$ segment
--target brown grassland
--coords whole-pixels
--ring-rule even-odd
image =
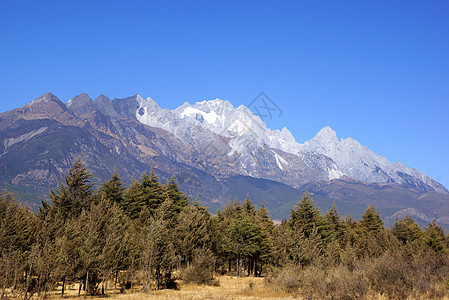
[[[263,277],[241,277],[224,275],[215,277],[219,282],[218,286],[201,285],[189,283],[187,284],[179,280],[178,289],[166,289],[141,292],[141,285],[132,290],[127,290],[121,293],[119,289],[108,289],[106,295],[100,296],[85,296],[82,291],[81,296],[78,296],[78,284],[68,286],[63,298],[68,299],[106,299],[129,300],[154,299],[183,299],[181,300],[207,299],[215,300],[228,299],[308,299],[295,294],[287,293],[268,285]],[[387,300],[387,296],[380,295],[379,293],[369,292],[364,299]],[[60,295],[61,287],[46,295],[45,299],[62,299]],[[21,295],[16,294],[10,299],[22,299]],[[30,299],[38,299],[37,295],[33,295]],[[449,300],[449,297],[445,297],[441,300]]]

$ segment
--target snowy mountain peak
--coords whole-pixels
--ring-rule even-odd
[[[268,128],[261,118],[242,105],[236,108],[228,101],[217,99],[198,102],[194,104],[185,103],[181,106],[173,110],[163,109],[151,98],[144,99],[137,94],[136,99],[139,107],[135,113],[137,120],[144,124],[166,130],[187,144],[195,148],[201,149],[212,144],[222,149],[207,154],[215,157],[219,156],[223,159],[229,159],[229,163],[240,167],[242,173],[257,177],[260,171],[257,166],[271,166],[266,160],[270,158],[275,168],[282,173],[291,172],[292,179],[306,168],[310,172],[317,174],[318,178],[329,180],[348,176],[354,179],[369,182],[393,182],[415,186],[420,189],[426,186],[437,191],[445,191],[445,188],[429,177],[418,171],[401,164],[393,164],[383,157],[375,153],[352,138],[338,139],[336,132],[329,126],[324,127],[310,140],[300,145],[289,130],[285,127],[280,130],[272,130]],[[262,156],[265,161],[259,161],[259,155],[267,150],[275,152],[267,156]]]
[[[334,143],[338,142],[338,138],[336,133],[331,127],[327,126],[326,126],[320,130],[314,137],[312,140],[328,143]]]

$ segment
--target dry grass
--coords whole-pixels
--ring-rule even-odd
[[[211,286],[191,284],[183,284],[181,281],[179,285],[179,290],[166,290],[154,291],[147,293],[119,294],[114,295],[110,298],[125,300],[154,299],[184,299],[188,300],[199,299],[256,299],[264,298],[281,299],[291,299],[291,296],[284,293],[273,292],[266,289],[263,278],[245,277],[221,276],[217,278],[220,284],[219,286]]]
[[[266,288],[263,278],[249,277],[218,276],[219,286],[212,286],[192,284],[185,284],[180,280],[178,290],[164,290],[145,292],[137,291],[140,286],[136,288],[134,292],[128,291],[122,294],[117,290],[107,290],[108,295],[103,297],[86,297],[90,299],[98,299],[103,298],[125,300],[158,299],[184,299],[188,300],[199,299],[262,299],[293,299],[292,295],[282,292],[272,291]],[[77,299],[78,288],[77,284],[67,288],[64,298]],[[48,297],[52,299],[60,299],[60,287],[58,292]],[[79,298],[84,298],[84,294]]]
[[[117,290],[108,289],[106,296],[93,297],[89,296],[85,298],[83,292],[79,298],[77,297],[78,291],[78,284],[67,287],[64,298],[67,299],[106,299],[129,300],[158,299],[187,299],[185,300],[204,299],[219,300],[226,299],[302,299],[295,295],[289,294],[285,292],[273,290],[266,285],[264,278],[225,276],[217,276],[220,286],[212,286],[192,284],[185,284],[180,280],[178,290],[164,290],[145,292],[139,292],[140,286],[135,288],[134,292],[126,291],[123,295]],[[386,300],[389,298],[371,291],[366,295],[366,299]],[[61,290],[60,286],[56,291],[52,292],[52,295],[47,295],[47,299],[61,299],[60,294]],[[9,299],[23,299],[23,295],[16,295],[17,296]],[[438,299],[431,296],[425,299]],[[449,300],[447,296],[440,300]],[[37,299],[36,295],[34,295],[33,299]]]

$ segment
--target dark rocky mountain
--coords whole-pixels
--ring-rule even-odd
[[[368,204],[374,204],[388,222],[407,213],[426,223],[435,217],[440,224],[449,224],[449,195],[446,188],[423,173],[399,163],[391,163],[350,138],[338,140],[334,131],[327,127],[305,144],[298,144],[287,129],[270,131],[260,118],[243,106],[235,108],[228,102],[220,100],[205,101],[192,105],[187,103],[173,111],[162,109],[149,97],[146,101],[138,95],[122,99],[111,100],[102,94],[93,100],[85,93],[72,98],[65,104],[52,94],[48,93],[20,108],[0,114],[0,186],[17,193],[33,207],[37,206],[41,197],[45,197],[50,188],[56,187],[74,160],[80,156],[93,174],[96,182],[106,181],[116,167],[126,184],[138,178],[142,172],[154,169],[163,181],[175,176],[182,190],[192,197],[197,197],[214,211],[229,199],[244,199],[247,193],[258,205],[263,201],[276,219],[287,218],[291,208],[307,189],[323,209],[329,209],[334,202],[343,215],[348,214],[359,217]]]

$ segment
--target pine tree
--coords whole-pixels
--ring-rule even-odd
[[[401,220],[395,220],[395,223],[392,229],[392,232],[402,243],[407,244],[405,243],[410,243],[420,238],[423,234],[422,230],[421,230],[416,222],[410,216],[406,216]]]
[[[298,203],[291,211],[290,221],[290,225],[296,230],[300,230],[304,233],[305,237],[309,237],[314,228],[318,228],[318,233],[321,233],[323,225],[323,221],[320,209],[315,205],[310,197],[307,191],[302,198]]]
[[[445,253],[447,252],[447,248],[445,242],[445,238],[444,231],[442,227],[436,224],[435,220],[432,220],[432,221],[425,230],[425,237],[424,235],[425,244],[431,249],[437,253]]]
[[[75,232],[75,238],[79,252],[82,273],[84,276],[84,286],[86,295],[89,293],[93,294],[95,292],[92,288],[98,284],[100,280],[99,268],[100,266],[100,256],[105,244],[105,238],[104,236],[107,219],[108,208],[104,207],[109,203],[103,199],[100,203],[96,204],[93,203],[89,209],[83,210],[81,214],[77,220]]]
[[[328,242],[335,241],[339,242],[341,244],[343,241],[346,231],[346,227],[340,216],[334,203],[331,209],[326,213],[324,218],[326,222],[326,239]]]
[[[37,220],[33,214],[26,208],[21,206],[12,195],[7,192],[0,195],[0,276],[3,287],[1,298],[4,298],[7,286],[16,286],[17,280],[17,274],[21,274],[26,271],[29,275],[29,270],[33,268],[32,261],[31,251],[35,242],[35,236],[37,229]]]
[[[139,217],[140,213],[144,207],[147,207],[150,213],[150,214],[154,214],[166,197],[166,195],[163,195],[163,187],[159,182],[157,177],[154,171],[151,171],[150,176],[144,172],[141,176],[140,181],[133,182],[129,189],[126,191],[124,199],[121,205],[122,208],[125,212],[131,219],[135,219]]]
[[[171,211],[172,203],[171,199],[167,198],[157,209],[154,213],[147,217],[148,213],[147,209],[142,210],[141,214],[137,220],[141,225],[137,228],[136,235],[139,252],[139,262],[146,274],[145,278],[144,289],[150,287],[153,280],[156,282],[155,286],[157,290],[163,286],[168,287],[172,282],[171,274],[173,267],[177,261],[175,254],[173,231],[173,218],[171,218],[172,210]],[[154,279],[152,276],[154,273]]]
[[[104,294],[105,284],[105,279],[108,275],[118,271],[126,269],[128,263],[128,256],[130,252],[131,240],[129,226],[129,219],[125,216],[123,212],[116,203],[110,203],[108,200],[103,202],[102,206],[105,212],[106,219],[103,233],[102,234],[103,241],[102,242],[101,252],[99,256],[99,268],[102,274],[102,294]]]
[[[100,188],[99,193],[104,195],[104,197],[113,203],[116,203],[120,205],[123,201],[124,197],[125,189],[119,175],[115,169],[110,179],[106,182],[102,184]]]
[[[253,205],[251,200],[250,199],[249,194],[247,194],[245,201],[242,206],[243,206],[243,210],[244,214],[249,215],[255,215],[255,205]]]
[[[169,183],[164,187],[165,189],[165,196],[170,198],[173,202],[172,208],[174,215],[178,214],[186,207],[188,203],[188,199],[186,195],[182,192],[179,190],[178,186],[174,177],[172,177]]]
[[[368,232],[379,232],[384,229],[382,219],[380,215],[374,208],[372,205],[369,205],[362,216],[362,219],[360,223],[363,229],[367,231]]]
[[[378,257],[384,253],[388,245],[389,236],[383,225],[383,222],[379,214],[372,205],[369,205],[362,216],[362,220],[360,220],[358,228],[356,229],[357,233],[357,238],[356,240],[358,255],[361,256],[365,255],[371,257]]]
[[[257,221],[268,234],[269,234],[273,231],[274,227],[273,221],[269,214],[269,213],[265,206],[265,202],[263,200],[261,206],[258,211],[257,209],[256,215],[256,219]]]
[[[195,206],[189,205],[183,209],[177,218],[177,223],[175,227],[176,239],[176,247],[182,260],[189,263],[192,261],[195,249],[210,249],[212,245],[214,231],[212,227],[211,217],[208,211]]]
[[[83,209],[87,209],[90,205],[93,199],[93,185],[90,181],[91,175],[83,165],[80,157],[75,162],[65,177],[65,183],[60,186],[59,190],[51,190],[49,197],[52,201],[54,209],[59,212],[64,220],[69,218],[78,217],[81,213]],[[44,211],[46,206],[44,203]]]
[[[241,276],[242,260],[244,258],[253,257],[257,257],[260,255],[263,241],[263,237],[260,229],[249,216],[244,216],[233,219],[223,234],[222,245],[224,252],[229,254],[237,260],[237,275]]]

